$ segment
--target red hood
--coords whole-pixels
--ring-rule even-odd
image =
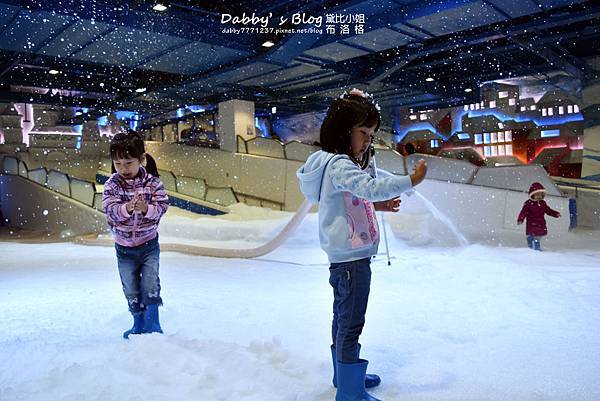
[[[542,184],[538,182],[535,182],[530,186],[529,191],[529,198],[531,199],[533,194],[536,193],[542,192],[546,192],[546,191]]]

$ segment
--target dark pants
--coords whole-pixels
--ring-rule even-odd
[[[157,237],[145,243],[135,247],[125,247],[115,243],[119,272],[124,293],[128,303],[130,312],[135,315],[143,312],[146,305],[157,304],[163,304],[160,295],[159,264],[160,249]]]
[[[330,277],[329,282],[334,291],[332,334],[332,340],[336,350],[336,358],[338,362],[347,363],[354,363],[358,361],[358,340],[364,326],[371,280],[370,257],[352,262],[332,263],[330,267]]]

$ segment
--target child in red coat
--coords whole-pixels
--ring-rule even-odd
[[[529,189],[529,199],[524,204],[517,221],[520,226],[526,218],[526,231],[528,247],[536,250],[541,251],[540,239],[547,234],[547,228],[545,218],[545,214],[558,218],[561,216],[559,212],[550,208],[543,199],[545,198],[546,191],[542,184],[538,182],[534,182]]]

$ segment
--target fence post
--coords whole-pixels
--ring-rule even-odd
[[[569,230],[574,230],[577,226],[577,207],[576,198],[570,198],[569,201],[569,211],[570,221]]]

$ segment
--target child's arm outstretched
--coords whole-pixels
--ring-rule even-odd
[[[553,217],[558,218],[561,216],[560,212],[557,211],[549,207],[546,202],[544,202],[545,206],[545,213]]]
[[[355,195],[371,202],[385,201],[398,196],[402,193],[409,190],[424,180],[427,168],[424,160],[419,161],[413,173],[409,176],[395,176],[380,178],[373,178],[358,167],[355,163],[350,160],[345,158],[341,158],[332,164],[330,172],[332,181],[336,189],[350,192]]]

